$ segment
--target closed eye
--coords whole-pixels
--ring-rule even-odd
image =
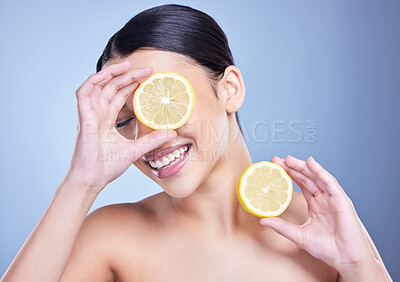
[[[134,119],[135,118],[130,118],[122,122],[118,123],[116,123],[115,127],[118,128],[122,127],[129,123],[130,121]]]

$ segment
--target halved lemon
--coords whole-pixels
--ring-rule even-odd
[[[134,94],[133,103],[135,114],[141,123],[155,130],[169,130],[179,128],[188,121],[193,111],[195,103],[196,97],[190,82],[183,76],[174,72],[159,72],[152,75],[141,83],[136,90]]]
[[[280,215],[289,205],[292,198],[293,190],[293,186],[291,178],[281,166],[272,162],[263,161],[255,163],[246,168],[238,180],[237,191],[238,198],[245,210],[254,215],[260,217],[272,217]]]

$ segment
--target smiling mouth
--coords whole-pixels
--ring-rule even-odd
[[[159,171],[164,170],[171,167],[179,165],[182,162],[187,160],[186,156],[187,156],[191,148],[191,144],[185,144],[183,145],[177,145],[166,148],[147,155],[143,159],[150,167],[153,170]]]

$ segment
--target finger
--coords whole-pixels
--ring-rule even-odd
[[[164,143],[176,137],[177,135],[176,131],[170,130],[161,130],[157,131],[154,131],[136,140],[131,142],[132,143],[134,144],[135,151],[137,154],[137,159],[150,151],[155,149]]]
[[[313,173],[314,176],[313,179],[320,187],[324,187],[328,193],[329,192],[332,195],[336,195],[344,193],[344,192],[335,178],[329,173],[318,163],[312,158],[314,157],[309,157],[306,163],[308,167]]]
[[[95,74],[93,74],[87,78],[87,79],[76,91],[76,95],[79,102],[79,99],[83,98],[88,97],[90,93],[93,89],[97,83],[98,83],[106,78],[106,71],[103,70]]]
[[[303,185],[315,196],[320,193],[324,191],[323,187],[318,186],[318,184],[313,180],[314,176],[313,172],[308,168],[305,162],[292,156],[288,155],[285,160],[285,162],[290,168],[293,174],[298,176],[299,180],[299,182]],[[295,183],[299,184],[297,181]]]
[[[130,70],[130,65],[131,65],[130,61],[127,60],[123,62],[118,64],[111,65],[105,68],[104,70],[106,74],[106,78],[100,81],[99,83],[95,84],[95,88],[93,90],[90,94],[90,100],[93,105],[97,104],[99,100],[100,97],[105,97],[108,104],[108,102],[107,95],[102,94],[105,93],[109,93],[109,91],[104,91],[104,87],[108,87],[106,86],[116,77],[123,75],[128,71]],[[114,95],[116,93],[112,91],[110,95]]]
[[[275,217],[271,218],[264,218],[260,219],[260,224],[267,226],[273,229],[274,231],[290,240],[300,247],[304,249],[304,242],[302,229],[301,227],[294,224],[288,222],[278,217]]]
[[[76,92],[78,103],[78,110],[80,109],[84,111],[88,110],[92,106],[90,105],[92,98],[90,95],[96,88],[98,93],[101,88],[101,86],[113,77],[112,75],[116,75],[129,69],[130,63],[128,60],[118,64],[111,65],[102,70],[97,73],[92,75],[80,86]]]
[[[307,166],[305,161],[298,159],[292,156],[288,155],[285,159],[286,164],[293,169],[297,170],[298,171],[311,178],[315,175],[314,174]]]
[[[142,81],[152,73],[152,68],[150,67],[145,67],[147,68],[133,69],[132,69],[128,72],[115,77],[108,83],[103,87],[103,90],[101,94],[101,98],[103,98],[109,101],[111,101],[113,97],[114,97],[118,90],[127,86],[132,83],[136,83]]]
[[[111,124],[115,124],[116,121],[119,113],[121,111],[124,104],[129,96],[134,92],[137,87],[139,83],[140,82],[135,82],[121,89],[117,92],[116,97],[118,94],[118,98],[114,97],[114,98],[109,104],[109,111],[107,119]]]
[[[287,165],[284,160],[275,156],[270,160],[273,162],[277,164],[282,166],[287,172],[292,179],[297,183],[301,190],[304,196],[307,201],[312,197],[313,197],[313,192],[308,189],[307,190],[303,184],[303,180],[300,180],[300,176],[295,173],[297,172],[293,170],[288,166]]]
[[[104,69],[105,73],[107,74],[105,79],[101,81],[96,85],[100,88],[101,88],[109,82],[114,77],[119,75],[129,70],[131,66],[131,62],[128,60],[126,60],[120,63],[110,65],[105,68]]]
[[[143,76],[136,81],[124,87],[117,91],[117,92],[108,105],[109,106],[109,110],[108,119],[111,123],[115,123],[119,113],[129,97],[136,89],[139,83],[144,80],[147,76]],[[132,103],[132,101],[129,102]]]
[[[102,98],[107,99],[110,103],[115,103],[115,107],[116,106],[120,105],[122,109],[123,104],[129,96],[127,93],[131,94],[138,84],[146,78],[152,73],[152,67],[146,67],[148,68],[133,69],[126,73],[116,77],[111,80],[108,84],[104,86],[101,95]],[[130,85],[134,83],[134,87],[130,93],[127,90],[123,91],[118,91]],[[128,88],[129,91],[132,87]]]

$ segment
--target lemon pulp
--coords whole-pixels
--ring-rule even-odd
[[[261,217],[271,217],[280,215],[289,205],[292,198],[293,190],[292,180],[283,167],[271,162],[262,161],[251,165],[243,172],[239,179],[237,186],[237,192],[238,198],[245,210],[254,215]]]
[[[162,130],[175,129],[183,125],[190,117],[194,108],[196,98],[191,83],[183,76],[174,72],[159,72],[154,74],[145,80],[139,85],[134,94],[133,103],[135,114],[140,121],[147,126],[156,130]]]

